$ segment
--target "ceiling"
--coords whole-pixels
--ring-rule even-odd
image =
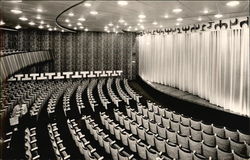
[[[183,25],[206,22],[217,19],[213,16],[219,13],[223,15],[220,19],[244,16],[249,16],[249,2],[247,1],[239,1],[238,5],[234,7],[227,6],[227,1],[127,1],[127,5],[123,6],[119,5],[117,1],[87,1],[69,10],[59,17],[59,22],[64,26],[68,26],[69,23],[73,25],[68,28],[71,28],[77,27],[77,30],[83,30],[87,27],[89,31],[104,31],[104,27],[107,26],[106,31],[118,31],[122,29],[134,31],[137,29],[140,30],[146,29],[165,28],[172,27],[178,25],[182,26]],[[0,3],[0,20],[3,20],[5,24],[0,26],[1,27],[10,27],[14,28],[18,24],[22,26],[22,28],[38,28],[38,26],[43,26],[43,29],[53,29],[62,30],[56,26],[55,21],[56,17],[64,10],[81,1],[44,1],[40,0],[34,1],[11,2],[10,0],[2,0]],[[17,9],[23,12],[20,14],[15,14],[10,11],[13,9]],[[139,15],[144,14],[146,17],[142,19],[144,22],[139,22]],[[183,12],[175,13],[172,11],[177,8],[181,8]],[[26,21],[22,21],[18,18],[23,16],[29,19]],[[91,11],[98,11],[97,15],[90,14]],[[30,21],[35,22],[34,27],[28,24]],[[85,21],[78,21],[81,17],[85,19]],[[37,11],[37,8],[42,9],[42,13]],[[40,20],[36,19],[37,15],[40,15]],[[86,3],[92,4],[86,8]],[[177,18],[182,18],[182,21],[177,21]],[[204,10],[208,10],[208,13],[204,14]],[[68,16],[72,12],[75,16]],[[118,20],[122,20],[126,21],[121,23]],[[65,22],[66,18],[71,22]],[[40,24],[41,19],[44,23],[45,24]],[[167,18],[163,17],[168,14]],[[112,22],[113,26],[109,25]]]

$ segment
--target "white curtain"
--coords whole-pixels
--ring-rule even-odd
[[[179,88],[181,90],[186,91],[210,101],[210,103],[218,105],[228,110],[245,115],[250,116],[250,65],[249,42],[249,27],[245,27],[240,29],[223,29],[216,31],[209,31],[180,34],[162,34],[154,35],[148,34],[138,37],[139,45],[139,75],[145,80]]]

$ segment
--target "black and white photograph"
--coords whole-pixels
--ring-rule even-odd
[[[250,85],[249,0],[234,1],[224,0],[132,0],[125,1],[111,0],[0,0],[0,156],[0,160],[250,160]]]

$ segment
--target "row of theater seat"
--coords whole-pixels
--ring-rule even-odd
[[[2,49],[4,50],[0,50],[0,54],[1,56],[5,56],[14,54],[26,52],[21,50],[15,49]]]
[[[25,144],[25,158],[33,160],[37,160],[40,159],[40,156],[38,152],[38,148],[36,134],[36,129],[35,127],[30,129],[28,128],[26,128],[25,131],[25,136],[24,138],[25,142],[24,146]]]

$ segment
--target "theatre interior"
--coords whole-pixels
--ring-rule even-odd
[[[96,1],[76,0],[72,1],[54,0],[0,0],[0,7],[0,129],[0,159],[5,160],[142,160],[250,160],[250,64],[249,41],[249,1],[207,0],[134,0],[126,1],[110,0]]]

